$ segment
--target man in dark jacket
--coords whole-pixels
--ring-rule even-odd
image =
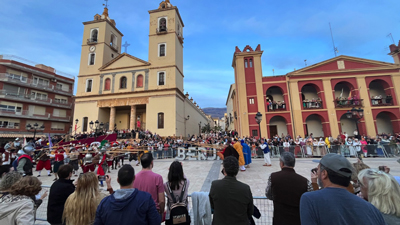
[[[223,174],[226,176],[221,180],[216,180],[212,182],[209,196],[211,207],[214,211],[213,224],[216,225],[220,224],[239,225],[248,225],[254,210],[252,193],[249,185],[243,183],[239,181],[237,181],[236,176],[239,170],[239,164],[237,159],[232,156],[228,156],[223,161]]]
[[[113,224],[126,225],[130,224],[141,225],[160,225],[161,219],[156,208],[154,201],[149,193],[137,190],[138,189],[133,188],[133,182],[135,178],[134,168],[130,165],[124,165],[118,172],[118,176],[117,180],[120,185],[120,189],[115,191],[113,194],[103,199],[97,209],[94,225],[104,225]]]
[[[295,157],[293,153],[289,152],[282,152],[280,158],[280,166],[282,170],[271,174],[268,180],[268,185],[266,189],[266,197],[271,200],[273,200],[274,207],[273,224],[276,225],[281,224],[300,225],[300,212],[299,207],[302,194],[309,191],[313,191],[313,189],[310,181],[298,174],[294,171],[295,161]]]
[[[51,187],[48,201],[47,212],[47,220],[50,224],[55,225],[62,224],[62,217],[65,203],[70,194],[71,194],[75,191],[75,187],[72,180],[70,179],[72,175],[73,169],[72,165],[66,164],[68,165],[63,165],[59,167],[58,173],[59,179],[53,183]]]

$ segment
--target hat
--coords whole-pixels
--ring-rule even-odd
[[[325,167],[333,171],[346,177],[351,177],[353,169],[353,167],[351,164],[344,156],[332,153],[326,155],[320,160],[320,164],[321,164]]]

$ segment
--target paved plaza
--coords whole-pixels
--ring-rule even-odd
[[[216,179],[220,179],[224,176],[221,173],[222,167],[221,160],[214,160],[190,161],[186,160],[182,162],[185,175],[190,180],[189,193],[203,191],[208,192],[212,181]],[[244,172],[239,172],[237,179],[249,185],[250,185],[253,196],[264,197],[268,178],[271,173],[280,170],[278,158],[273,158],[271,167],[262,166],[264,163],[263,159],[253,159],[253,161],[249,168]],[[366,158],[363,162],[372,168],[378,168],[378,166],[386,165],[391,168],[390,173],[394,176],[400,176],[400,164],[397,162],[398,158]],[[310,170],[319,164],[314,161],[319,159],[317,158],[302,158],[300,159],[296,159],[296,164],[295,168],[296,172],[302,175],[308,179],[310,179]],[[163,176],[164,182],[167,181],[168,169],[173,159],[163,159],[159,160],[155,160],[153,171]],[[43,170],[42,175],[39,179],[43,182],[43,185],[51,185],[53,182],[54,176],[48,177]],[[119,188],[117,181],[117,170],[111,170],[110,175],[112,179],[112,185],[115,190]],[[133,165],[137,174],[143,167]],[[349,158],[350,162],[354,163],[357,161],[356,158]],[[44,212],[43,206],[41,206],[38,213],[40,214]],[[45,223],[38,221],[37,224],[45,224]],[[129,163],[129,161],[125,160],[125,164]],[[36,176],[38,172],[34,172],[34,176]],[[41,218],[39,214],[37,218]],[[75,180],[77,177],[73,177]]]

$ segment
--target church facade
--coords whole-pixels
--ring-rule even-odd
[[[84,28],[78,84],[75,102],[74,122],[78,118],[77,132],[90,131],[90,121],[96,121],[103,122],[108,129],[132,129],[139,128],[143,130],[149,130],[162,136],[186,136],[190,134],[199,134],[199,124],[206,124],[210,122],[209,118],[189,95],[184,93],[183,52],[183,30],[184,24],[177,7],[172,5],[168,0],[161,2],[158,9],[148,11],[150,15],[149,43],[148,62],[126,53],[121,53],[122,32],[117,29],[115,21],[110,18],[106,7],[102,15],[96,14],[93,21],[84,22]]]
[[[393,58],[395,63],[390,63],[341,55],[280,76],[263,77],[261,63],[262,50],[260,44],[254,49],[247,45],[242,51],[236,46],[232,66],[234,68],[235,82],[228,93],[227,106],[231,105],[231,112],[227,111],[227,117],[240,136],[260,136],[270,138],[276,135],[286,135],[306,137],[312,134],[315,137],[323,137],[332,136],[336,138],[339,134],[345,132],[350,136],[356,133],[373,137],[384,133],[389,134],[400,133],[400,43],[398,46],[390,45],[390,54]],[[255,118],[257,114],[261,117],[260,125]]]

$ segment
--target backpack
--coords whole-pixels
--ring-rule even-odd
[[[168,190],[172,198],[173,202],[170,209],[170,220],[167,221],[166,224],[171,224],[176,225],[174,224],[185,225],[189,225],[191,222],[186,203],[183,202],[183,198],[186,187],[186,180],[185,180],[179,200],[179,203],[176,199],[170,187],[169,183],[167,183]]]

